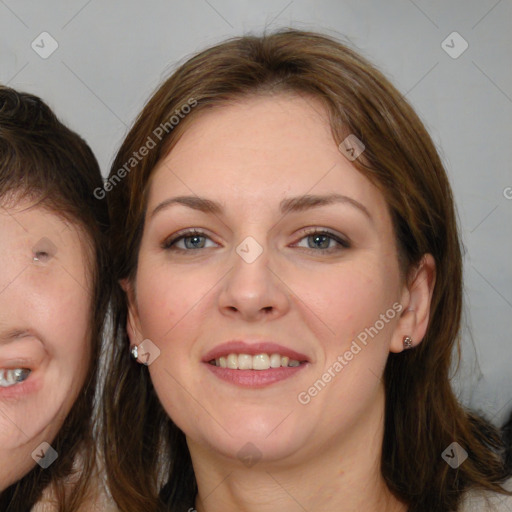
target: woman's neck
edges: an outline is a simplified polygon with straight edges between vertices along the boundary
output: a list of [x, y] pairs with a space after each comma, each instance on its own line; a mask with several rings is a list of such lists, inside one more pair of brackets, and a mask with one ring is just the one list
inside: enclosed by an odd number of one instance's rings
[[212, 512], [236, 510], [242, 512], [262, 512], [280, 510], [317, 512], [406, 512], [407, 507], [393, 496], [385, 484], [380, 469], [383, 432], [384, 400], [382, 396], [373, 410], [350, 429], [350, 435], [342, 438], [328, 440], [322, 447], [316, 447], [313, 453], [301, 458], [294, 454], [289, 458], [294, 462], [261, 460], [253, 465], [244, 466], [239, 460], [232, 460], [196, 445], [188, 440], [199, 490], [195, 505], [197, 512]]

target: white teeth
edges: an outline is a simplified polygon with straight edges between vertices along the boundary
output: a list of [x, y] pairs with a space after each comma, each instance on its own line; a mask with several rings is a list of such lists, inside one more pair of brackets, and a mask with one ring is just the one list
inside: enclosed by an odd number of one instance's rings
[[9, 387], [14, 385], [25, 380], [29, 375], [32, 371], [30, 369], [20, 368], [15, 369], [0, 369], [0, 387]]
[[252, 369], [257, 370], [265, 370], [270, 368], [270, 359], [268, 355], [266, 354], [260, 354], [252, 357]]
[[281, 366], [281, 357], [279, 354], [275, 354], [275, 353], [270, 356], [270, 367], [273, 368], [277, 368]]
[[248, 354], [239, 354], [231, 353], [226, 357], [222, 357], [212, 360], [212, 364], [215, 363], [215, 366], [229, 369], [250, 370], [267, 370], [271, 368], [288, 367], [296, 367], [300, 365], [300, 361], [291, 359], [286, 356], [282, 356], [276, 353], [269, 355], [265, 353], [259, 354], [252, 356]]
[[227, 368], [233, 369], [237, 369], [238, 367], [238, 356], [235, 354], [229, 354], [227, 358]]
[[248, 370], [253, 369], [253, 358], [251, 355], [245, 354], [239, 354], [238, 357], [238, 369], [244, 370]]

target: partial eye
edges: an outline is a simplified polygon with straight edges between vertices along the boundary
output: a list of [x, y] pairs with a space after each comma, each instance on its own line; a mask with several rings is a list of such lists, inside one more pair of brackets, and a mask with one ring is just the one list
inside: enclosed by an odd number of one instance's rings
[[328, 253], [349, 248], [351, 246], [347, 241], [336, 235], [327, 231], [315, 230], [317, 231], [312, 231], [302, 238], [295, 244], [297, 247], [301, 247], [318, 252], [324, 252]]
[[[218, 245], [202, 232], [200, 231], [188, 231], [174, 238], [168, 239], [162, 244], [162, 248], [168, 250], [183, 251], [196, 250], [211, 247]], [[206, 245], [210, 242], [209, 246]]]

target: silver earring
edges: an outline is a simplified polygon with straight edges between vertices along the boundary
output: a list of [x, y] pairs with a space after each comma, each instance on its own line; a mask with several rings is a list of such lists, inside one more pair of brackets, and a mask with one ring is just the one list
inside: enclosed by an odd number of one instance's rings
[[135, 345], [131, 348], [130, 352], [133, 359], [136, 360], [138, 359], [138, 347], [139, 346]]
[[413, 343], [412, 339], [408, 336], [404, 336], [403, 341], [403, 345], [405, 350], [413, 348]]

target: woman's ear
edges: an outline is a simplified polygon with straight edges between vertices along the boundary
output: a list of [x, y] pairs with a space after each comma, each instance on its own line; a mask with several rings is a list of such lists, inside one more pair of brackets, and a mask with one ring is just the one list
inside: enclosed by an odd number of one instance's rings
[[131, 345], [138, 345], [143, 339], [138, 312], [134, 287], [132, 282], [128, 277], [123, 279], [119, 280], [119, 284], [126, 294], [128, 311], [127, 314], [127, 323], [126, 327], [128, 336], [130, 340]]
[[403, 311], [393, 334], [389, 351], [397, 353], [404, 350], [404, 338], [409, 337], [412, 341], [412, 347], [417, 346], [423, 339], [426, 333], [430, 315], [430, 309], [436, 276], [435, 260], [431, 254], [425, 254], [418, 265], [411, 269], [408, 276], [402, 292], [401, 303], [403, 307]]

